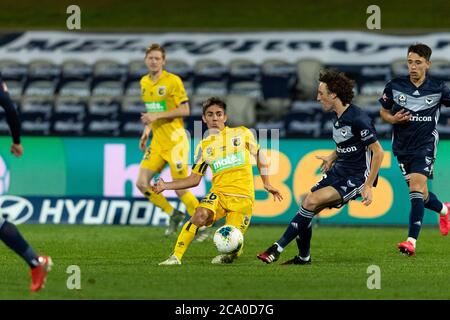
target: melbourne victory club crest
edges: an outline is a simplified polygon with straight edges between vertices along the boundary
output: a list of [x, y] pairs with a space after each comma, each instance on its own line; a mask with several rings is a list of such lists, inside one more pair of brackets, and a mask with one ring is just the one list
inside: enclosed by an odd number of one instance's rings
[[429, 97], [428, 96], [425, 100], [425, 101], [427, 105], [431, 105], [433, 102], [433, 98]]
[[346, 128], [342, 128], [340, 131], [340, 132], [343, 137], [346, 137], [347, 133], [348, 133]]
[[164, 96], [166, 93], [166, 87], [164, 86], [160, 86], [159, 88], [158, 86], [157, 92], [159, 96]]
[[399, 105], [404, 106], [407, 104], [407, 99], [405, 95], [403, 94], [402, 94], [398, 97]]

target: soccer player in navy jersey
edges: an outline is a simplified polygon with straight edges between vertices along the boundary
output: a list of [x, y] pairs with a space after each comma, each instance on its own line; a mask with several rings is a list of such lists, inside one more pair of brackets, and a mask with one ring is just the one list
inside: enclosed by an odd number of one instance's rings
[[[32, 282], [29, 290], [33, 292], [39, 291], [44, 286], [48, 272], [52, 264], [51, 258], [47, 256], [38, 256], [22, 236], [14, 224], [10, 223], [0, 214], [0, 239], [17, 254], [24, 259], [31, 269]], [[7, 87], [0, 74], [0, 104], [3, 108], [5, 110], [7, 122], [11, 132], [13, 142], [10, 148], [10, 152], [17, 157], [23, 156], [23, 147], [20, 140], [20, 133], [21, 123], [14, 104], [9, 95]]]
[[409, 187], [411, 206], [408, 237], [406, 241], [402, 242], [397, 245], [400, 252], [415, 256], [416, 241], [419, 235], [424, 214], [424, 207], [440, 214], [440, 233], [446, 237], [450, 228], [448, 216], [450, 204], [439, 201], [435, 194], [429, 191], [427, 185], [428, 179], [433, 179], [433, 166], [436, 156], [439, 137], [436, 127], [439, 117], [441, 104], [450, 107], [450, 90], [443, 82], [427, 76], [427, 72], [431, 64], [430, 59], [432, 51], [426, 44], [415, 44], [408, 47], [407, 60], [409, 75], [396, 78], [387, 83], [383, 95], [379, 100], [381, 104], [380, 114], [383, 119], [393, 125], [393, 135], [392, 144], [393, 152], [397, 159], [402, 173]]
[[329, 155], [316, 157], [322, 160], [321, 168], [324, 173], [323, 179], [315, 185], [307, 195], [297, 213], [290, 223], [282, 237], [266, 250], [256, 256], [265, 263], [270, 263], [276, 261], [285, 247], [295, 238], [300, 253], [293, 258], [283, 264], [311, 264], [310, 249], [310, 243], [312, 235], [311, 219], [323, 209], [329, 207], [341, 207], [348, 202], [361, 196], [363, 204], [367, 206], [372, 203], [372, 187], [376, 186], [379, 169], [381, 165], [384, 153], [383, 149], [377, 139], [376, 131], [370, 118], [362, 109], [351, 103], [353, 96], [353, 82], [342, 73], [335, 70], [325, 70], [320, 73], [317, 100], [321, 102], [325, 111], [336, 113], [333, 122], [333, 138], [336, 144], [336, 150]]

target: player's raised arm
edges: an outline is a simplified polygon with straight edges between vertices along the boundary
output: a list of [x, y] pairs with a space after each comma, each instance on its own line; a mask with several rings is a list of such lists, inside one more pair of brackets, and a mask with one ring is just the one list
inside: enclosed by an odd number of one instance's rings
[[154, 187], [154, 191], [158, 194], [164, 191], [165, 190], [175, 190], [186, 189], [197, 186], [200, 182], [202, 177], [201, 175], [195, 173], [191, 173], [191, 175], [186, 178], [172, 181], [170, 182], [166, 182], [161, 178], [159, 178], [155, 186]]
[[275, 188], [270, 184], [269, 175], [269, 169], [268, 160], [265, 154], [265, 152], [260, 149], [259, 149], [256, 154], [257, 165], [264, 187], [264, 189], [270, 193], [274, 196], [274, 201], [276, 200], [280, 201], [284, 199], [283, 198], [279, 190]]

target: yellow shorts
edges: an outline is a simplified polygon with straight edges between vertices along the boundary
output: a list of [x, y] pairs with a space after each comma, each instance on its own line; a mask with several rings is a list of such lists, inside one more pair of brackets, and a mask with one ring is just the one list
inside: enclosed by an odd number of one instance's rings
[[151, 144], [146, 150], [143, 158], [140, 164], [140, 168], [144, 168], [160, 173], [163, 169], [167, 162], [170, 166], [171, 174], [173, 179], [180, 179], [188, 177], [188, 159], [189, 145], [187, 141], [181, 146], [177, 144], [177, 148], [163, 149], [156, 144]]
[[199, 206], [211, 210], [214, 214], [213, 223], [218, 220], [224, 217], [226, 218], [225, 224], [234, 226], [240, 229], [243, 235], [249, 226], [252, 214], [254, 201], [250, 198], [232, 196], [214, 192], [210, 192], [201, 200]]

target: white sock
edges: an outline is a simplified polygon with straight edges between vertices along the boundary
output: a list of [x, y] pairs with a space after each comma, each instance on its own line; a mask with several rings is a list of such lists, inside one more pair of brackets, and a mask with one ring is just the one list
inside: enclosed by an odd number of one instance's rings
[[448, 209], [446, 205], [444, 204], [443, 203], [443, 207], [441, 211], [440, 210], [440, 215], [446, 215], [448, 213]]
[[408, 236], [407, 241], [412, 243], [415, 249], [416, 245], [416, 239], [412, 238], [413, 237], [409, 237]]
[[308, 257], [303, 257], [299, 256], [300, 260], [304, 261], [308, 261], [310, 259], [310, 255], [306, 256]]
[[277, 245], [277, 251], [280, 253], [285, 249], [283, 248], [277, 243], [274, 243]]

